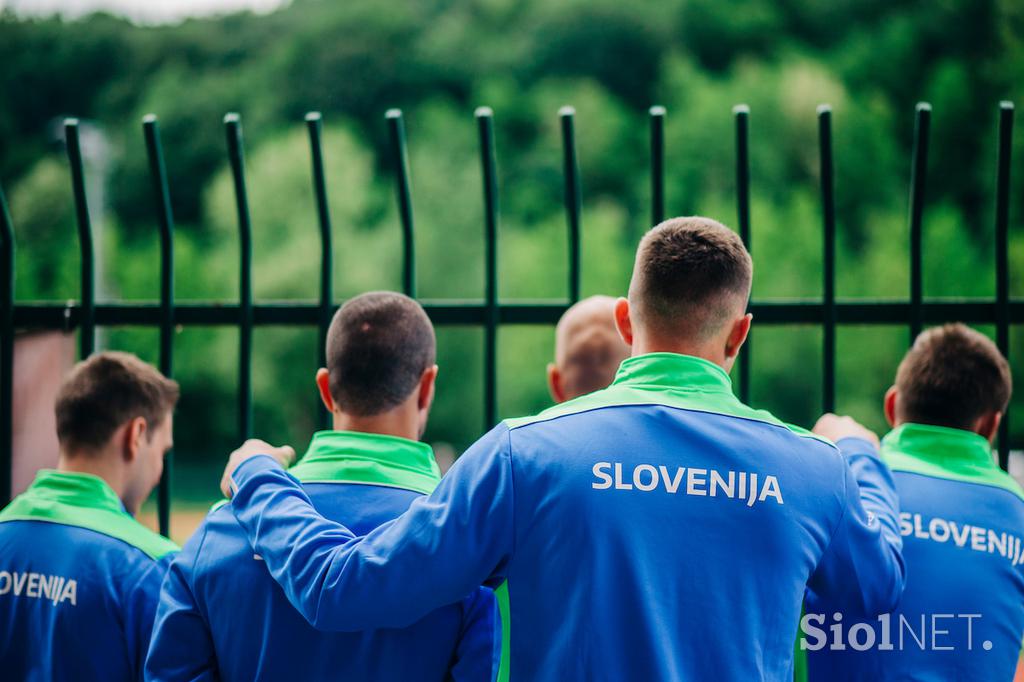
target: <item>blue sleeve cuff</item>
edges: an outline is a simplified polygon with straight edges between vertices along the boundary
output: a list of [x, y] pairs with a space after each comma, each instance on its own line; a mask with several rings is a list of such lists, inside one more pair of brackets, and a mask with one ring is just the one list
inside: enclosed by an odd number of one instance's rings
[[231, 476], [232, 498], [238, 492], [239, 488], [254, 476], [265, 471], [283, 470], [283, 468], [271, 455], [257, 455], [246, 460], [239, 466], [235, 470]]
[[877, 447], [871, 442], [866, 439], [858, 437], [845, 437], [836, 442], [836, 445], [845, 458], [857, 455], [864, 455], [878, 458], [879, 454]]

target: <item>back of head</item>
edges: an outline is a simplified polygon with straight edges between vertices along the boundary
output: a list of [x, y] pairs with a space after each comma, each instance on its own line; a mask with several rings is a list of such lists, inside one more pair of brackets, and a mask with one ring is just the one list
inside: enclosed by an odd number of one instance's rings
[[629, 293], [630, 308], [637, 324], [652, 334], [662, 338], [683, 338], [690, 341], [703, 342], [713, 338], [731, 318], [743, 314], [750, 292], [753, 268], [751, 258], [738, 235], [717, 221], [702, 217], [681, 217], [665, 221], [654, 227], [643, 237], [638, 248]]
[[898, 367], [896, 383], [899, 399], [897, 411], [900, 421], [970, 430], [977, 419], [988, 414], [1004, 412], [1010, 399], [1012, 383], [1009, 365], [993, 342], [982, 334], [962, 324], [950, 324], [922, 331]]
[[556, 363], [561, 379], [561, 387], [566, 400], [607, 387], [613, 380], [619, 364], [629, 355], [630, 349], [623, 341], [615, 327], [614, 315], [615, 299], [608, 296], [592, 296], [577, 303], [568, 309], [559, 321], [556, 332]]
[[132, 354], [120, 352], [102, 352], [89, 357], [76, 365], [65, 379], [58, 393], [55, 406], [58, 440], [64, 453], [87, 454], [103, 449], [118, 428], [138, 416], [146, 419], [149, 437], [175, 407], [179, 394], [178, 384]]
[[331, 397], [342, 412], [357, 416], [371, 416], [385, 412], [402, 403], [417, 386], [425, 370], [435, 364], [436, 344], [433, 327], [423, 308], [414, 300], [401, 294], [390, 292], [370, 292], [349, 300], [335, 314], [327, 334], [326, 355]]

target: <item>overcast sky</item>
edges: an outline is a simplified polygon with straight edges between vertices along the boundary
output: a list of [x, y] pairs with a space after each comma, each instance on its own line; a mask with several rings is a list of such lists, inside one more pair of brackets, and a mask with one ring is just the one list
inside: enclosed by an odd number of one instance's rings
[[12, 9], [18, 14], [31, 16], [59, 14], [72, 18], [100, 10], [122, 15], [140, 23], [159, 23], [179, 21], [190, 16], [201, 16], [249, 9], [259, 12], [267, 12], [285, 4], [289, 0], [0, 0], [0, 10]]

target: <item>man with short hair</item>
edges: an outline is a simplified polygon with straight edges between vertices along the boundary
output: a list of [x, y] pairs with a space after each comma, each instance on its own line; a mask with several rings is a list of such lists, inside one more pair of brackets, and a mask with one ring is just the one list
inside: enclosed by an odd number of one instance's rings
[[[880, 619], [861, 623], [846, 617], [835, 619], [844, 610], [825, 595], [809, 595], [803, 630], [803, 646], [808, 648], [810, 680], [1012, 680], [1024, 631], [1024, 490], [994, 463], [991, 446], [1011, 396], [1011, 376], [1008, 363], [990, 339], [960, 323], [929, 329], [919, 335], [898, 368], [895, 385], [885, 394], [884, 411], [893, 429], [882, 441], [882, 453], [893, 472], [901, 506], [900, 523], [908, 574], [906, 587], [899, 607]], [[832, 626], [839, 623], [843, 634], [836, 643]]]
[[[473, 584], [459, 597], [438, 604], [436, 609], [393, 624], [394, 629], [343, 633], [316, 632], [287, 601], [236, 521], [228, 504], [212, 511], [172, 565], [164, 587], [146, 670], [150, 680], [328, 680], [463, 680], [490, 682], [497, 662], [495, 632], [497, 609], [492, 591]], [[398, 293], [374, 292], [351, 299], [337, 312], [329, 328], [326, 346], [327, 366], [316, 373], [317, 389], [333, 420], [333, 430], [316, 432], [306, 456], [290, 470], [319, 512], [364, 535], [403, 513], [413, 501], [430, 493], [441, 479], [429, 445], [420, 442], [434, 395], [436, 374], [434, 329], [422, 308], [413, 300]]]
[[615, 307], [616, 327], [633, 350], [611, 386], [530, 417], [501, 422], [463, 455], [430, 497], [414, 503], [402, 517], [364, 537], [318, 515], [305, 494], [281, 469], [274, 449], [243, 448], [233, 454], [226, 469], [235, 494], [231, 509], [291, 602], [318, 628], [338, 630], [403, 624], [481, 584], [508, 582], [508, 642], [510, 678], [532, 680], [785, 680], [792, 676], [794, 636], [806, 585], [870, 615], [893, 608], [904, 585], [897, 514], [890, 477], [866, 429], [830, 415], [822, 424], [840, 447], [738, 402], [727, 376], [752, 322], [746, 308], [753, 273], [749, 255], [735, 232], [707, 218], [675, 218], [654, 227], [640, 242], [629, 292]]
[[555, 362], [549, 364], [547, 368], [549, 390], [555, 402], [560, 403], [606, 387], [612, 382], [620, 363], [629, 356], [630, 349], [622, 340], [615, 327], [614, 313], [615, 298], [597, 295], [584, 299], [571, 306], [562, 316], [556, 328]]
[[180, 393], [177, 384], [131, 354], [104, 351], [76, 365], [59, 390], [55, 407], [60, 456], [57, 470], [41, 470], [32, 485], [0, 512], [0, 677], [6, 680], [102, 680], [115, 682], [141, 679], [161, 583], [176, 546], [132, 519], [159, 480], [165, 455], [172, 445], [172, 412]]

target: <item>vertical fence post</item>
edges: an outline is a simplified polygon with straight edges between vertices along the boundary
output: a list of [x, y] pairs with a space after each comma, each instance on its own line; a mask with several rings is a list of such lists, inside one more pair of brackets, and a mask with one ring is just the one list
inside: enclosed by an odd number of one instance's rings
[[[732, 111], [735, 123], [737, 214], [739, 234], [748, 251], [752, 250], [750, 227], [750, 174], [748, 133], [749, 129], [749, 106], [744, 103], [734, 106]], [[741, 401], [750, 402], [750, 371], [752, 340], [749, 334], [747, 340], [740, 350], [739, 377], [739, 396]]]
[[823, 263], [823, 411], [832, 412], [835, 408], [835, 351], [836, 339], [835, 274], [835, 218], [834, 175], [832, 149], [831, 106], [821, 105], [817, 108], [819, 136], [820, 174], [824, 238]]
[[227, 113], [224, 118], [229, 158], [233, 176], [240, 241], [239, 342], [238, 429], [240, 440], [251, 437], [252, 427], [251, 364], [253, 324], [253, 306], [251, 272], [252, 250], [251, 227], [244, 173], [244, 156], [240, 116], [236, 113]]
[[4, 192], [0, 186], [0, 507], [6, 506], [10, 499], [12, 491], [13, 445], [13, 380], [14, 322], [15, 245], [13, 225], [8, 209]]
[[[321, 261], [319, 291], [317, 367], [326, 366], [326, 337], [333, 312], [333, 251], [332, 230], [323, 162], [322, 143], [322, 117], [320, 112], [308, 112], [305, 117], [310, 143], [313, 186], [316, 204], [321, 246]], [[323, 430], [331, 427], [331, 417], [317, 398], [315, 414], [320, 415], [318, 422]]]
[[403, 258], [402, 281], [403, 292], [410, 297], [416, 298], [414, 223], [411, 195], [411, 185], [404, 120], [401, 110], [393, 108], [388, 110], [385, 115], [391, 140], [392, 164], [395, 172], [397, 197], [403, 236]]
[[80, 356], [84, 358], [93, 353], [95, 342], [95, 284], [93, 238], [85, 187], [84, 166], [81, 151], [79, 132], [79, 121], [73, 118], [65, 119], [65, 131], [67, 152], [71, 169], [72, 185], [77, 222], [81, 263], [80, 294], [81, 298], [80, 317]]
[[927, 174], [928, 145], [931, 111], [931, 105], [925, 102], [916, 104], [909, 209], [911, 263], [910, 282], [910, 326], [911, 344], [923, 327], [923, 277], [922, 254], [922, 226]]
[[[160, 349], [159, 362], [161, 372], [168, 377], [173, 377], [174, 297], [174, 261], [173, 238], [174, 220], [170, 201], [169, 188], [159, 132], [157, 116], [150, 114], [143, 117], [143, 128], [160, 229], [161, 258], [160, 281]], [[158, 520], [160, 533], [165, 536], [170, 535], [171, 482], [173, 462], [173, 452], [167, 452], [158, 490]]]
[[483, 106], [476, 109], [475, 116], [478, 124], [484, 196], [485, 224], [485, 307], [484, 414], [485, 430], [490, 429], [496, 421], [497, 413], [496, 352], [497, 348], [497, 331], [499, 318], [497, 277], [498, 190], [497, 186], [493, 123], [493, 111], [488, 107]]
[[661, 223], [665, 218], [664, 181], [664, 122], [666, 114], [666, 107], [656, 105], [649, 108], [650, 128], [651, 182], [652, 226]]
[[[996, 298], [997, 344], [1002, 353], [1009, 359], [1009, 319], [1010, 277], [1008, 251], [1009, 247], [1009, 202], [1012, 141], [1012, 133], [1014, 118], [1014, 105], [1010, 102], [1004, 101], [999, 104], [999, 123], [998, 134], [995, 227], [996, 255]], [[998, 444], [999, 465], [1004, 470], [1008, 470], [1009, 458], [1009, 414], [1004, 414], [1000, 426]]]
[[574, 125], [575, 109], [570, 106], [564, 106], [559, 111], [563, 148], [563, 167], [565, 186], [565, 203], [567, 214], [569, 259], [568, 288], [570, 305], [576, 302], [580, 299], [580, 240], [581, 191], [575, 142]]

